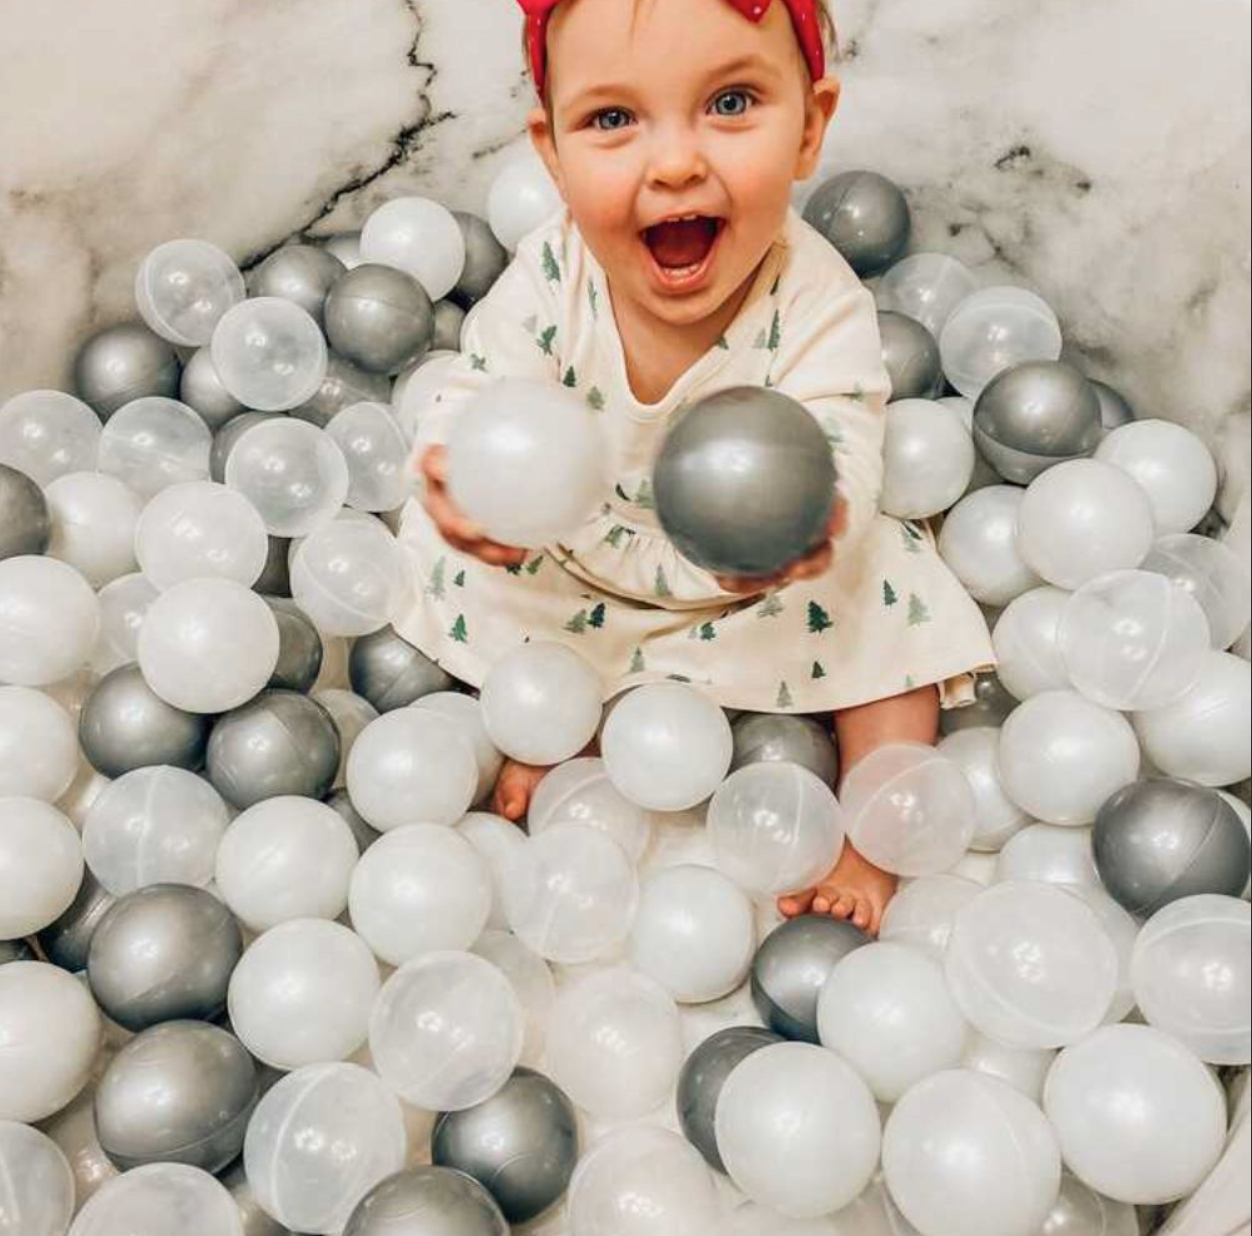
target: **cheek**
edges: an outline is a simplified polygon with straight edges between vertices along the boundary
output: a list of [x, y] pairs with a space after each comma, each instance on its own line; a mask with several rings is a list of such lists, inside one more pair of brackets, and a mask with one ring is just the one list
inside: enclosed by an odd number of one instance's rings
[[790, 200], [795, 162], [794, 148], [788, 145], [775, 133], [767, 135], [763, 133], [735, 143], [719, 161], [719, 175], [735, 201], [742, 206], [770, 207]]
[[587, 234], [606, 233], [628, 225], [634, 217], [634, 206], [637, 178], [626, 160], [614, 160], [601, 157], [591, 160], [575, 160], [573, 167], [563, 164], [563, 170], [568, 204], [581, 230]]

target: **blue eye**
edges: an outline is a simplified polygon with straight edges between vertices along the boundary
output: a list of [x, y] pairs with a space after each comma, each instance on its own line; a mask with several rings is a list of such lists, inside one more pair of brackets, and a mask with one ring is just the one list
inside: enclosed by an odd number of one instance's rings
[[713, 107], [716, 114], [723, 117], [734, 118], [746, 114], [753, 102], [751, 95], [744, 89], [727, 90], [721, 94], [714, 100]]
[[622, 108], [610, 108], [597, 113], [592, 119], [592, 126], [603, 132], [615, 132], [627, 127], [630, 122], [630, 115]]

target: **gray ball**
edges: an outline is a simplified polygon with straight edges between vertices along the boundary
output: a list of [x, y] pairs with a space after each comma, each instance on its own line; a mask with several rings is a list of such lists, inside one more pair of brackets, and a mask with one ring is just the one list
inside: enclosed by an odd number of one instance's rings
[[100, 885], [89, 869], [84, 869], [83, 879], [75, 899], [63, 914], [39, 934], [38, 938], [41, 949], [49, 962], [72, 973], [77, 973], [87, 969], [90, 943], [100, 923], [108, 911], [116, 902], [116, 898]]
[[744, 1060], [762, 1048], [787, 1041], [781, 1036], [768, 1029], [756, 1027], [733, 1027], [708, 1037], [689, 1057], [680, 1074], [677, 1089], [677, 1110], [683, 1134], [715, 1171], [725, 1174], [726, 1168], [717, 1145], [715, 1127], [717, 1104], [729, 1076]]
[[759, 947], [752, 969], [751, 993], [758, 1012], [767, 1027], [786, 1039], [818, 1044], [817, 1008], [819, 997], [834, 967], [853, 951], [870, 943], [871, 938], [852, 923], [812, 914], [786, 922], [772, 932]]
[[509, 264], [510, 258], [508, 252], [495, 236], [487, 222], [479, 216], [465, 212], [453, 212], [465, 239], [466, 259], [464, 269], [456, 286], [451, 295], [462, 307], [469, 309], [488, 293]]
[[944, 710], [940, 716], [940, 728], [944, 736], [971, 728], [1000, 728], [1020, 703], [1004, 686], [995, 671], [978, 676], [975, 682], [973, 703], [963, 707]]
[[23, 472], [4, 464], [0, 464], [0, 561], [13, 557], [44, 554], [50, 542], [52, 527], [49, 509], [40, 487]]
[[301, 244], [288, 244], [276, 251], [247, 274], [249, 295], [255, 297], [276, 297], [292, 301], [304, 309], [321, 325], [325, 302], [332, 285], [348, 271], [346, 265], [332, 253], [320, 246]]
[[352, 832], [362, 855], [383, 835], [364, 820], [354, 806], [346, 789], [339, 789], [326, 800], [326, 805], [332, 808], [348, 825]]
[[843, 256], [859, 276], [866, 278], [883, 272], [905, 253], [911, 233], [911, 215], [907, 201], [898, 186], [885, 177], [871, 171], [849, 171], [824, 182], [812, 195], [804, 211], [804, 219], [825, 237]]
[[827, 729], [812, 718], [797, 716], [746, 713], [740, 716], [733, 724], [734, 741], [733, 772], [752, 764], [764, 762], [785, 762], [799, 765], [811, 771], [828, 786], [836, 786], [839, 773], [839, 757], [835, 740]]
[[321, 671], [324, 655], [323, 641], [315, 625], [294, 602], [278, 597], [265, 597], [277, 621], [280, 638], [279, 659], [268, 686], [303, 693], [308, 692], [316, 682]]
[[103, 678], [87, 698], [79, 719], [79, 740], [83, 754], [97, 771], [112, 780], [138, 768], [165, 765], [196, 771], [203, 767], [212, 721], [206, 716], [184, 712], [165, 702], [150, 689], [137, 664], [118, 667]]
[[657, 461], [654, 476], [655, 505], [662, 527], [681, 553], [698, 566], [721, 576], [770, 577], [812, 551], [825, 540], [834, 505], [836, 476], [830, 445], [816, 419], [798, 402], [774, 390], [740, 386], [718, 393], [692, 406], [668, 434]]
[[268, 597], [289, 598], [291, 594], [290, 577], [290, 547], [291, 543], [289, 539], [270, 536], [266, 562], [260, 576], [253, 586], [253, 591]]
[[336, 352], [374, 374], [394, 374], [417, 360], [430, 349], [435, 333], [435, 314], [431, 299], [418, 281], [403, 271], [376, 264], [363, 264], [341, 277], [331, 290], [325, 305], [325, 329], [330, 343]]
[[441, 300], [434, 305], [435, 331], [431, 350], [450, 351], [461, 351], [461, 332], [467, 313], [451, 300]]
[[1108, 892], [1130, 913], [1146, 918], [1179, 898], [1207, 894], [1241, 897], [1248, 880], [1252, 848], [1237, 812], [1215, 790], [1179, 780], [1157, 778], [1142, 780], [1120, 790], [1104, 804], [1096, 820], [1093, 843], [1096, 866]]
[[0, 941], [0, 966], [15, 962], [31, 962], [39, 960], [33, 949], [26, 940], [11, 940], [9, 941]]
[[891, 401], [934, 398], [941, 388], [943, 379], [939, 346], [931, 332], [919, 322], [903, 314], [886, 311], [877, 314], [884, 362], [891, 384]]
[[296, 1236], [291, 1231], [266, 1213], [261, 1207], [247, 1178], [242, 1159], [219, 1176], [219, 1181], [229, 1192], [238, 1210], [241, 1227], [241, 1236]]
[[342, 1236], [509, 1236], [509, 1225], [491, 1195], [474, 1179], [462, 1173], [441, 1167], [417, 1167], [385, 1178], [365, 1196], [350, 1215]]
[[313, 424], [319, 428], [325, 428], [333, 417], [346, 408], [362, 402], [390, 403], [392, 380], [385, 374], [371, 373], [341, 356], [330, 353], [326, 374], [317, 392], [309, 401], [293, 410], [291, 415]]
[[1137, 415], [1133, 407], [1123, 394], [1108, 384], [1091, 379], [1091, 383], [1099, 400], [1102, 427], [1107, 432], [1135, 420]]
[[129, 322], [107, 328], [92, 336], [81, 348], [74, 362], [73, 381], [78, 396], [95, 409], [102, 420], [106, 420], [123, 405], [141, 397], [158, 396], [176, 398], [179, 393], [181, 366], [173, 345], [157, 335], [140, 322]]
[[267, 690], [245, 705], [221, 717], [214, 727], [207, 750], [207, 770], [210, 781], [229, 803], [242, 810], [275, 796], [296, 796], [321, 800], [331, 790], [339, 767], [341, 746], [337, 729], [328, 711], [309, 697], [291, 691]]
[[133, 1032], [180, 1018], [211, 1022], [225, 1009], [230, 978], [243, 950], [241, 931], [230, 911], [208, 891], [185, 885], [157, 884], [123, 895], [102, 916], [90, 942], [87, 967], [89, 985], [101, 1009], [114, 1021]]
[[549, 1079], [524, 1067], [493, 1097], [469, 1110], [439, 1115], [432, 1134], [432, 1161], [436, 1166], [454, 1169], [474, 1178], [489, 1191], [509, 1224], [524, 1224], [544, 1213], [565, 1195], [579, 1158], [580, 1146], [576, 1111], [566, 1094]]
[[210, 472], [212, 480], [224, 484], [226, 463], [231, 452], [243, 434], [255, 426], [283, 415], [275, 412], [247, 411], [231, 419], [215, 434], [210, 452]]
[[259, 1096], [257, 1072], [250, 1056], [233, 1034], [201, 1021], [172, 1021], [143, 1031], [121, 1048], [105, 1070], [95, 1096], [96, 1127], [100, 1145], [111, 1161], [123, 1171], [154, 1162], [177, 1162], [216, 1172], [231, 1163], [242, 1150], [246, 1127]]
[[408, 706], [424, 696], [453, 689], [454, 679], [389, 626], [355, 641], [350, 653], [348, 671], [352, 689], [370, 703], [380, 714]]
[[179, 398], [198, 413], [214, 433], [247, 409], [224, 386], [212, 359], [210, 347], [205, 346], [193, 353], [182, 371]]
[[1060, 361], [1031, 361], [1014, 366], [996, 376], [981, 393], [974, 412], [974, 438], [982, 455], [1006, 481], [1026, 485], [1055, 464], [1092, 455], [1103, 436], [1100, 398], [1095, 388], [1080, 371]]

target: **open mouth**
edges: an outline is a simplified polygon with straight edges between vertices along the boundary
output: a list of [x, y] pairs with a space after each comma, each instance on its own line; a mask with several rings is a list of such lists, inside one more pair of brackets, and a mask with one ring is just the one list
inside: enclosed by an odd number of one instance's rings
[[726, 220], [702, 215], [693, 215], [664, 221], [643, 230], [641, 237], [652, 258], [655, 271], [660, 282], [670, 289], [687, 290], [700, 283], [708, 271]]

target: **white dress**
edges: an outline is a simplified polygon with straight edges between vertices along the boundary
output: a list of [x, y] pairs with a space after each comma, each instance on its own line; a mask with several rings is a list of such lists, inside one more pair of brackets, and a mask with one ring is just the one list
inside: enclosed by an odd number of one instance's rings
[[[547, 379], [577, 390], [603, 420], [617, 453], [619, 476], [612, 499], [567, 543], [539, 548], [521, 568], [493, 568], [449, 548], [416, 499], [405, 508], [401, 533], [416, 582], [413, 603], [395, 624], [399, 632], [456, 677], [478, 687], [498, 658], [525, 641], [559, 641], [579, 650], [602, 674], [606, 698], [635, 685], [664, 680], [693, 682], [724, 707], [762, 712], [814, 713], [840, 710], [937, 683], [947, 707], [969, 701], [974, 673], [993, 664], [993, 651], [982, 614], [938, 556], [929, 529], [879, 514], [885, 403], [889, 395], [873, 299], [840, 255], [794, 212], [764, 261], [744, 305], [721, 341], [687, 371], [659, 404], [641, 404], [631, 392], [605, 275], [564, 209], [521, 243], [515, 260], [467, 321], [462, 351], [440, 392], [419, 415], [414, 456], [446, 440], [458, 411], [482, 386], [505, 376]], [[850, 517], [849, 529], [835, 546], [835, 567], [823, 577], [750, 598], [728, 595], [711, 576], [682, 557], [659, 526], [651, 495], [652, 466], [675, 412], [688, 403], [741, 384], [770, 386], [804, 403], [827, 432]]]

